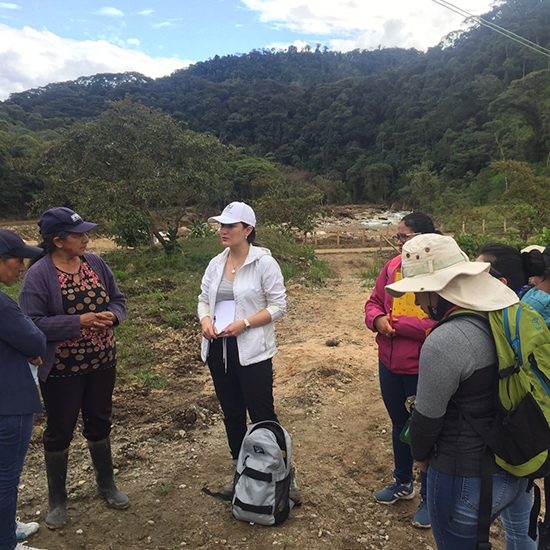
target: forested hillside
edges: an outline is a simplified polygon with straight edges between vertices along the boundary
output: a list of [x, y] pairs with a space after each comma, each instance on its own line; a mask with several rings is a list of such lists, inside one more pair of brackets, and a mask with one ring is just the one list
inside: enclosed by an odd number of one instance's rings
[[[108, 106], [108, 101], [131, 97], [168, 114], [194, 132], [210, 132], [224, 144], [238, 146], [246, 154], [323, 177], [319, 188], [328, 201], [403, 201], [406, 205], [434, 211], [447, 210], [450, 206], [483, 204], [501, 197], [516, 170], [494, 161], [519, 161], [545, 182], [550, 173], [550, 82], [549, 59], [481, 26], [474, 25], [467, 31], [450, 34], [440, 44], [424, 53], [412, 50], [386, 49], [340, 53], [321, 48], [300, 52], [292, 47], [286, 52], [264, 50], [212, 59], [155, 81], [138, 74], [99, 75], [16, 94], [0, 105], [0, 206], [6, 204], [2, 183], [12, 179], [11, 192], [28, 200], [28, 194], [41, 185], [36, 173], [24, 163], [45, 143], [79, 120], [95, 117]], [[544, 47], [550, 47], [550, 0], [507, 0], [484, 17]]]

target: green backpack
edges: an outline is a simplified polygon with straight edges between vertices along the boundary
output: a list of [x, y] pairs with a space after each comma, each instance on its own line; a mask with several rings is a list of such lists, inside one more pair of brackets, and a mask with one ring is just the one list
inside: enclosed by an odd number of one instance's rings
[[[490, 429], [485, 429], [465, 411], [459, 411], [486, 443], [486, 451], [483, 456], [481, 475], [481, 488], [476, 549], [481, 550], [491, 550], [491, 545], [489, 541], [492, 504], [492, 462], [493, 458], [499, 466], [517, 477], [525, 477], [532, 480], [548, 476], [550, 472], [550, 333], [541, 316], [530, 305], [520, 303], [505, 309], [488, 313], [462, 309], [454, 310], [436, 326], [457, 317], [468, 316], [484, 319], [490, 326], [495, 343], [498, 360], [498, 386], [495, 390], [496, 418]], [[534, 484], [535, 500], [530, 518], [529, 535], [534, 541], [537, 536], [537, 520], [541, 505], [540, 489]]]
[[533, 479], [544, 477], [550, 474], [550, 333], [541, 316], [527, 304], [519, 303], [502, 310], [487, 313], [461, 309], [453, 311], [443, 322], [459, 316], [473, 316], [488, 321], [494, 338], [498, 359], [498, 391], [496, 395], [496, 419], [490, 431], [478, 429], [477, 422], [466, 414], [465, 418], [482, 437], [495, 456], [495, 460], [500, 467], [518, 477]]

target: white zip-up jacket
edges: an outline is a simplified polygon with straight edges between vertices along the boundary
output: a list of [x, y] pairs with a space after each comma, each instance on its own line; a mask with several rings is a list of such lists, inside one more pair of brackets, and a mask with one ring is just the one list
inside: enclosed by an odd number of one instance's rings
[[[264, 326], [243, 331], [237, 338], [239, 361], [242, 366], [251, 365], [273, 357], [277, 352], [274, 327], [274, 321], [286, 312], [286, 291], [280, 267], [268, 249], [256, 246], [250, 246], [248, 255], [243, 265], [236, 274], [233, 283], [233, 290], [235, 302], [235, 320], [241, 320], [252, 316], [265, 309], [271, 314], [271, 322]], [[203, 276], [198, 304], [198, 313], [201, 320], [206, 316], [210, 316], [215, 309], [217, 291], [223, 276], [225, 266], [230, 248], [226, 248], [223, 252], [211, 260]], [[210, 342], [203, 337], [201, 353], [202, 361], [207, 362]]]

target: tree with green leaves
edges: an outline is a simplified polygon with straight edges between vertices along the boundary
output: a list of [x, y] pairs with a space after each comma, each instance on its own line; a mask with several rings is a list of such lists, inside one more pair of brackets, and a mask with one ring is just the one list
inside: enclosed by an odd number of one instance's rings
[[[222, 145], [217, 138], [206, 134], [199, 134], [184, 129], [169, 116], [126, 98], [121, 101], [111, 103], [110, 108], [96, 118], [86, 123], [75, 124], [61, 139], [50, 147], [44, 158], [44, 167], [48, 178], [45, 188], [36, 198], [35, 207], [41, 209], [63, 205], [69, 206], [93, 219], [112, 220], [115, 234], [118, 224], [127, 228], [127, 223], [133, 223], [150, 236], [155, 236], [168, 252], [173, 248], [178, 225], [189, 204], [206, 204], [229, 195], [230, 184], [227, 178], [227, 162], [233, 154], [233, 150]], [[160, 234], [163, 229], [168, 229], [168, 238]]]
[[550, 177], [536, 174], [525, 162], [513, 161], [499, 161], [491, 163], [491, 168], [497, 172], [502, 173], [508, 182], [508, 189], [503, 196], [510, 200], [515, 206], [514, 216], [519, 228], [521, 238], [525, 241], [529, 237], [547, 225], [550, 214]]

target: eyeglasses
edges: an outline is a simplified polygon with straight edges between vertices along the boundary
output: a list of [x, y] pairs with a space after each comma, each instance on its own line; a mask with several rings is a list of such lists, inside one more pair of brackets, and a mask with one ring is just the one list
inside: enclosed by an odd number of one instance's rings
[[405, 242], [411, 238], [417, 235], [422, 234], [420, 233], [413, 233], [407, 234], [403, 233], [399, 233], [393, 236], [394, 241], [399, 242]]

